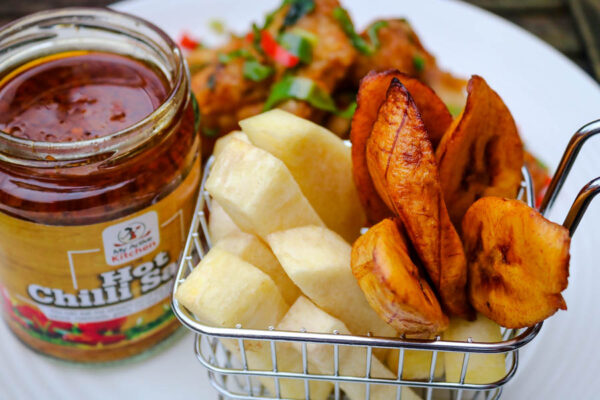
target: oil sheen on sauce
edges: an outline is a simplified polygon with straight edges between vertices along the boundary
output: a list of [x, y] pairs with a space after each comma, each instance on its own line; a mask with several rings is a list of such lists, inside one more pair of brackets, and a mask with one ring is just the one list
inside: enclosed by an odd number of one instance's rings
[[132, 126], [153, 112], [167, 97], [166, 85], [161, 75], [139, 60], [112, 53], [92, 52], [72, 52], [41, 58], [21, 66], [0, 81], [0, 130], [18, 138], [44, 142], [65, 142], [86, 140], [105, 136]]

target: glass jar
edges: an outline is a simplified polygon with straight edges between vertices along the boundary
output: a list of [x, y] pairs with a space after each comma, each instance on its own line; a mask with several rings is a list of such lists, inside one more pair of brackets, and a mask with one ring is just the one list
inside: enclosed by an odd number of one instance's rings
[[144, 351], [173, 333], [179, 326], [170, 309], [171, 288], [192, 215], [200, 179], [200, 138], [198, 134], [199, 113], [189, 87], [189, 74], [178, 46], [162, 31], [148, 22], [126, 14], [100, 9], [72, 8], [34, 14], [4, 27], [0, 32], [0, 81], [28, 63], [74, 52], [104, 52], [129, 57], [151, 67], [166, 85], [166, 99], [142, 120], [114, 133], [90, 139], [58, 142], [35, 141], [0, 131], [0, 297], [3, 318], [17, 337], [33, 349], [58, 358], [83, 362], [101, 362], [121, 359]]

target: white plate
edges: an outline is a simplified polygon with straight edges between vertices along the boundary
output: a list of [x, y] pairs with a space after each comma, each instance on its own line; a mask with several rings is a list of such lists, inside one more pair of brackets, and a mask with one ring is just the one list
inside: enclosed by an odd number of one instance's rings
[[[456, 73], [468, 76], [475, 73], [483, 76], [508, 104], [528, 146], [551, 166], [555, 167], [571, 134], [583, 124], [600, 117], [600, 89], [595, 81], [550, 47], [519, 28], [495, 16], [463, 3], [446, 0], [397, 1], [373, 0], [344, 0], [358, 27], [377, 17], [405, 16], [410, 20], [425, 44], [437, 57], [440, 64]], [[0, 399], [128, 399], [215, 399], [215, 393], [208, 385], [206, 374], [193, 356], [191, 335], [187, 335], [174, 346], [146, 361], [113, 368], [80, 368], [51, 361], [26, 350], [0, 323]], [[565, 294], [570, 311], [560, 312], [546, 322], [541, 333], [522, 355], [517, 375], [506, 387], [503, 399], [589, 399], [598, 397], [592, 383], [600, 369], [600, 359], [595, 340], [600, 334], [600, 309], [594, 296], [600, 277], [594, 249], [600, 245], [600, 239], [593, 240], [594, 222], [600, 217], [600, 207], [592, 204], [573, 241], [570, 285]], [[234, 1], [230, 0], [134, 0], [117, 4], [114, 8], [137, 14], [154, 22], [175, 37], [184, 29], [202, 37], [209, 37], [208, 21], [217, 18], [225, 21], [227, 26], [241, 32], [247, 29], [252, 21], [262, 21], [264, 13], [278, 4], [279, 0]], [[600, 145], [592, 142], [587, 150], [583, 151], [551, 216], [555, 221], [562, 221], [566, 211], [580, 187], [600, 172], [600, 160], [592, 149]]]

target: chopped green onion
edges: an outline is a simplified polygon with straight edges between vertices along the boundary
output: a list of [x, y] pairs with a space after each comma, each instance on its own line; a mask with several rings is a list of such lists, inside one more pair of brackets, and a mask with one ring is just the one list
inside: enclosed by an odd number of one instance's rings
[[450, 113], [453, 117], [457, 117], [462, 112], [463, 108], [462, 106], [454, 104], [447, 104], [447, 107]]
[[378, 33], [381, 28], [388, 26], [388, 22], [386, 21], [381, 20], [374, 23], [368, 28], [367, 32], [371, 45], [374, 49], [378, 49], [380, 46], [380, 42], [378, 37]]
[[209, 26], [211, 30], [220, 35], [222, 35], [226, 33], [225, 24], [222, 20], [216, 19], [212, 19], [214, 20], [209, 21]]
[[230, 52], [226, 54], [221, 53], [218, 55], [218, 59], [220, 63], [224, 64], [228, 64], [229, 63], [233, 60], [239, 58], [249, 59], [253, 59], [254, 58], [248, 50], [244, 49], [238, 49]]
[[278, 42], [287, 50], [299, 58], [300, 61], [307, 64], [311, 62], [312, 58], [312, 48], [311, 43], [307, 39], [302, 36], [292, 33], [283, 33], [278, 37]]
[[416, 55], [414, 56], [413, 57], [413, 64], [417, 72], [422, 72], [425, 68], [426, 62], [424, 58], [420, 55]]
[[315, 3], [314, 0], [285, 0], [283, 4], [289, 4], [289, 8], [284, 18], [283, 27], [293, 26], [297, 21], [305, 15], [313, 11], [315, 7]]
[[317, 35], [307, 30], [301, 28], [295, 27], [288, 32], [295, 34], [304, 38], [309, 41], [309, 43], [313, 46], [317, 44], [319, 40]]
[[337, 108], [331, 96], [310, 79], [302, 77], [287, 76], [272, 86], [270, 94], [264, 105], [264, 112], [284, 101], [290, 99], [296, 99], [305, 101], [314, 107], [323, 110], [331, 112], [337, 112]]
[[376, 50], [359, 35], [355, 32], [354, 26], [346, 10], [341, 7], [336, 7], [333, 11], [333, 16], [338, 22], [346, 35], [350, 40], [353, 46], [359, 51], [364, 54], [369, 55], [373, 54]]
[[548, 166], [538, 158], [536, 157], [534, 157], [535, 160], [538, 166], [543, 169], [547, 171], [548, 170], [549, 170]]
[[357, 107], [357, 105], [356, 101], [353, 101], [347, 108], [339, 111], [335, 114], [343, 118], [350, 119], [352, 118]]
[[244, 62], [243, 69], [243, 76], [246, 78], [256, 82], [259, 82], [267, 78], [272, 75], [274, 71], [272, 67], [264, 65], [255, 60], [248, 60]]
[[264, 50], [262, 49], [261, 42], [261, 30], [254, 22], [252, 25], [252, 36], [251, 34], [252, 45], [256, 51], [260, 54], [264, 54]]

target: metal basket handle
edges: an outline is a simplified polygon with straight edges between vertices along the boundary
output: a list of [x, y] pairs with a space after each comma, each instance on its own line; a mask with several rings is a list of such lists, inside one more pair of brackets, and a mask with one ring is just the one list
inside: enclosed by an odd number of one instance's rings
[[[553, 205], [579, 153], [586, 141], [600, 132], [600, 119], [589, 123], [580, 128], [572, 137], [567, 146], [564, 152], [558, 167], [550, 183], [538, 211], [544, 216]], [[573, 232], [579, 221], [578, 219], [574, 225]], [[581, 212], [585, 212], [585, 207]]]
[[563, 226], [568, 229], [571, 237], [573, 236], [576, 230], [588, 207], [597, 194], [600, 193], [600, 176], [584, 186], [578, 194], [571, 207], [563, 223]]

